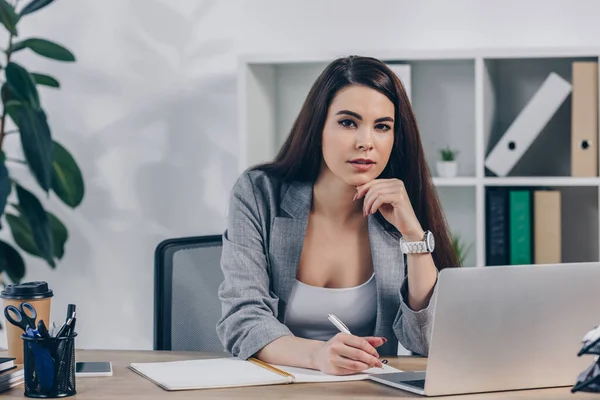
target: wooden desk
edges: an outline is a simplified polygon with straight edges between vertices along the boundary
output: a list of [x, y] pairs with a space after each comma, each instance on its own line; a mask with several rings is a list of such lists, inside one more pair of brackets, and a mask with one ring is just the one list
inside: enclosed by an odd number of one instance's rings
[[[78, 394], [73, 399], [209, 399], [259, 399], [264, 400], [285, 398], [286, 399], [302, 399], [319, 398], [344, 400], [355, 399], [408, 398], [424, 398], [424, 397], [383, 385], [370, 381], [335, 383], [315, 383], [237, 388], [167, 392], [127, 368], [131, 362], [147, 362], [170, 361], [212, 357], [205, 353], [164, 352], [144, 351], [119, 351], [79, 350], [76, 355], [77, 361], [111, 361], [113, 365], [113, 377], [77, 378], [76, 382]], [[458, 396], [436, 397], [440, 399], [449, 398], [457, 400], [464, 399], [543, 399], [547, 400], [575, 398], [600, 398], [599, 394], [581, 393], [571, 394], [569, 388], [561, 388], [490, 393]], [[391, 366], [407, 371], [425, 369], [426, 359], [411, 357], [399, 357], [397, 358], [387, 358]], [[22, 385], [0, 394], [1, 399], [24, 398]]]

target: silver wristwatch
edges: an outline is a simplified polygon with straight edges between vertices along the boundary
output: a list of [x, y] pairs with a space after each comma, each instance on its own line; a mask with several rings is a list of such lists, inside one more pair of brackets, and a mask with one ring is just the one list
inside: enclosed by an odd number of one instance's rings
[[410, 254], [429, 253], [433, 252], [435, 247], [435, 243], [433, 235], [430, 231], [425, 231], [425, 233], [422, 241], [413, 242], [409, 242], [403, 237], [400, 238], [400, 244], [402, 252], [406, 254]]

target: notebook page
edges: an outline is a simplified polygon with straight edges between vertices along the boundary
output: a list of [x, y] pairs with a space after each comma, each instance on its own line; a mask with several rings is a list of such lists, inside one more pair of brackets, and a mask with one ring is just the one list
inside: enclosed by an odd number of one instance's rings
[[308, 369], [277, 365], [272, 365], [275, 367], [289, 373], [293, 374], [295, 377], [294, 383], [334, 382], [341, 382], [348, 381], [367, 380], [369, 375], [399, 372], [403, 372], [402, 371], [393, 367], [384, 364], [383, 369], [379, 368], [371, 368], [357, 374], [340, 376], [336, 375], [329, 375], [317, 370]]
[[147, 378], [166, 390], [180, 390], [250, 386], [281, 384], [288, 383], [288, 379], [280, 376], [252, 363], [233, 357], [228, 358], [187, 360], [183, 361], [148, 363], [133, 363], [129, 366], [136, 372]]

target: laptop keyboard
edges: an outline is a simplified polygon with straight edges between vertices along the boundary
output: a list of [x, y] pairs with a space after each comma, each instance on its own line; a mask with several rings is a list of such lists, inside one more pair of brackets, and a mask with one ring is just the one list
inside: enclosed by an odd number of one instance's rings
[[402, 383], [417, 387], [423, 389], [424, 389], [425, 385], [425, 380], [423, 379], [424, 380], [419, 380], [403, 381]]

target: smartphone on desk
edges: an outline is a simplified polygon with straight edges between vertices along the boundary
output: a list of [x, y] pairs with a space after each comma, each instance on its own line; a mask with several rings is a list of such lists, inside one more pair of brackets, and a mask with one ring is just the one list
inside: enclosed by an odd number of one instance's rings
[[108, 376], [112, 376], [112, 364], [109, 362], [90, 362], [87, 361], [83, 362], [76, 362], [75, 373], [76, 377], [89, 377]]

